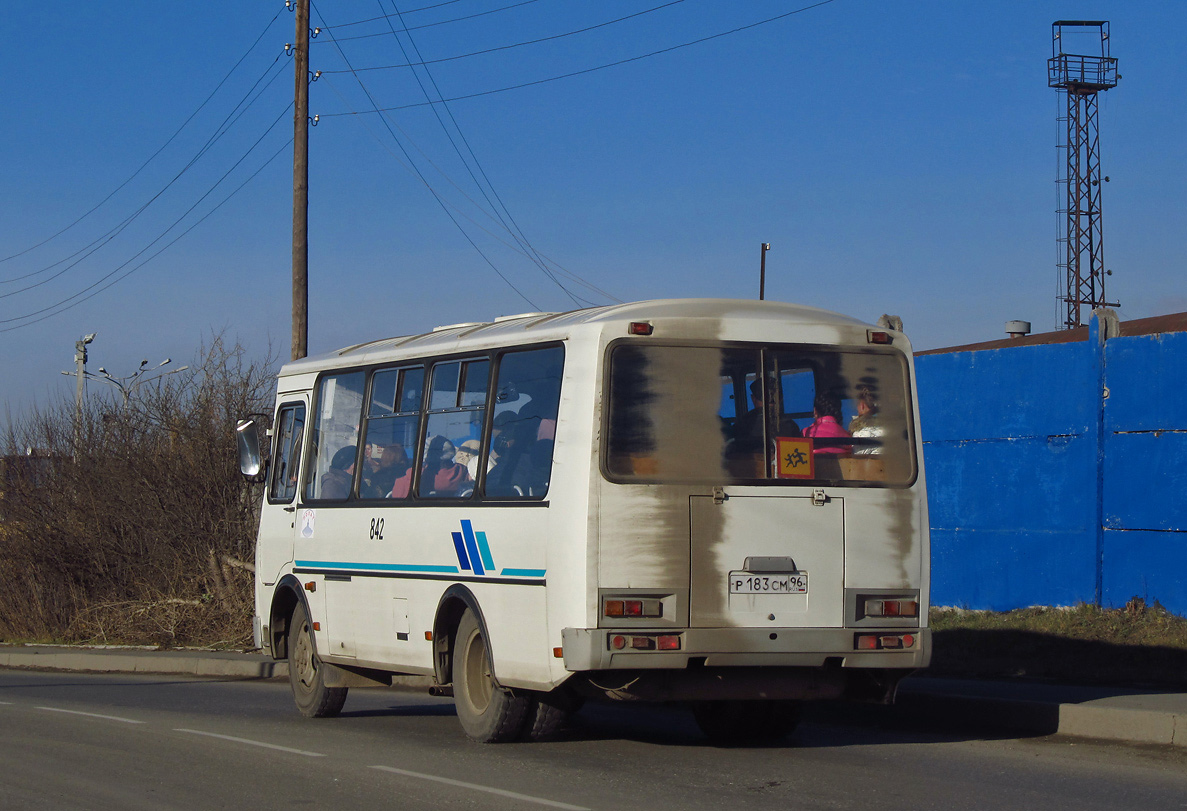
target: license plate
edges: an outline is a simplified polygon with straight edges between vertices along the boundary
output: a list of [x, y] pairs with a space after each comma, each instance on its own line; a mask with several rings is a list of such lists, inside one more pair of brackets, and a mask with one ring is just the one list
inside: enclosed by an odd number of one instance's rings
[[808, 572], [758, 574], [744, 571], [731, 571], [729, 575], [729, 594], [808, 594]]

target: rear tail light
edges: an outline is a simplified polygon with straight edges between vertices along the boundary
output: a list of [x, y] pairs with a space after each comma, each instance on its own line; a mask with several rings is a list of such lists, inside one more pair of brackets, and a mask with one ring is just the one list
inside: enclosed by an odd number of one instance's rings
[[865, 616], [878, 617], [918, 617], [919, 613], [918, 601], [911, 599], [865, 599], [863, 610]]
[[888, 332], [869, 330], [867, 333], [867, 339], [868, 343], [886, 345], [892, 343], [892, 337]]
[[855, 650], [874, 650], [903, 649], [914, 648], [915, 638], [913, 634], [856, 634], [854, 645]]
[[663, 608], [661, 599], [605, 599], [603, 603], [603, 617], [650, 618], [658, 618], [663, 616]]
[[680, 634], [614, 634], [609, 637], [608, 643], [611, 650], [622, 651], [628, 649], [637, 651], [648, 650], [677, 651], [682, 649], [682, 638]]

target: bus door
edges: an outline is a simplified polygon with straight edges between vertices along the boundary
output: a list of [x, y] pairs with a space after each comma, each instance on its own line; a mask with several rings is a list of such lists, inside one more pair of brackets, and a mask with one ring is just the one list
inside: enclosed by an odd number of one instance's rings
[[[357, 564], [365, 559], [366, 532], [362, 528], [367, 519], [366, 513], [349, 507], [361, 450], [359, 441], [366, 377], [362, 370], [322, 375], [318, 381], [302, 475], [302, 494], [294, 529], [296, 568], [322, 572], [322, 579], [315, 583], [316, 593], [307, 595], [314, 613], [313, 618], [321, 626], [318, 638], [319, 651], [324, 655], [355, 656], [355, 625], [349, 617], [360, 581], [356, 576]], [[314, 600], [323, 601], [324, 611], [319, 613]]]
[[273, 428], [274, 446], [269, 476], [266, 504], [261, 513], [256, 549], [257, 577], [264, 586], [272, 586], [276, 581], [283, 566], [293, 560], [294, 542], [294, 530], [298, 529], [299, 509], [297, 502], [298, 478], [308, 406], [308, 394], [282, 395]]

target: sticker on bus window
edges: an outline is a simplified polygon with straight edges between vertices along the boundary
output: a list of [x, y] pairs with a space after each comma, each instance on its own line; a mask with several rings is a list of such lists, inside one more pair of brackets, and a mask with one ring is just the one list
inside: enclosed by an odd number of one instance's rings
[[311, 509], [307, 509], [301, 512], [301, 526], [300, 533], [303, 538], [311, 538], [314, 536], [315, 522], [315, 510]]
[[778, 477], [783, 478], [796, 478], [809, 479], [814, 478], [814, 461], [812, 439], [807, 438], [776, 437]]

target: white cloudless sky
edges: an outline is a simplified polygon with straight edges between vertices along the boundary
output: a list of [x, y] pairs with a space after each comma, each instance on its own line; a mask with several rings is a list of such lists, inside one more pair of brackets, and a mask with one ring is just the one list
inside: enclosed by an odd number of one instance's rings
[[[900, 314], [917, 350], [1003, 337], [1007, 319], [1031, 320], [1037, 332], [1056, 328], [1059, 97], [1045, 82], [1053, 20], [1108, 20], [1122, 81], [1099, 99], [1108, 288], [1124, 320], [1187, 310], [1183, 241], [1187, 228], [1184, 26], [1181, 2], [978, 2], [835, 0], [748, 30], [570, 78], [452, 102], [428, 108], [410, 68], [370, 69], [429, 60], [416, 75], [427, 90], [450, 99], [572, 73], [687, 43], [804, 8], [811, 0], [643, 0], [321, 0], [314, 4], [311, 68], [324, 73], [311, 87], [309, 256], [311, 353], [449, 323], [611, 302], [664, 297], [757, 297], [760, 243], [769, 241], [767, 297], [824, 307], [874, 321], [882, 313]], [[294, 17], [281, 0], [107, 3], [6, 2], [5, 76], [0, 134], [0, 400], [14, 412], [73, 390], [73, 341], [94, 331], [89, 367], [129, 375], [142, 360], [185, 362], [213, 330], [238, 339], [254, 354], [289, 355], [293, 68], [283, 46], [294, 39]], [[535, 251], [597, 288], [592, 290], [551, 269], [563, 286], [514, 249], [474, 178], [512, 217]]]

